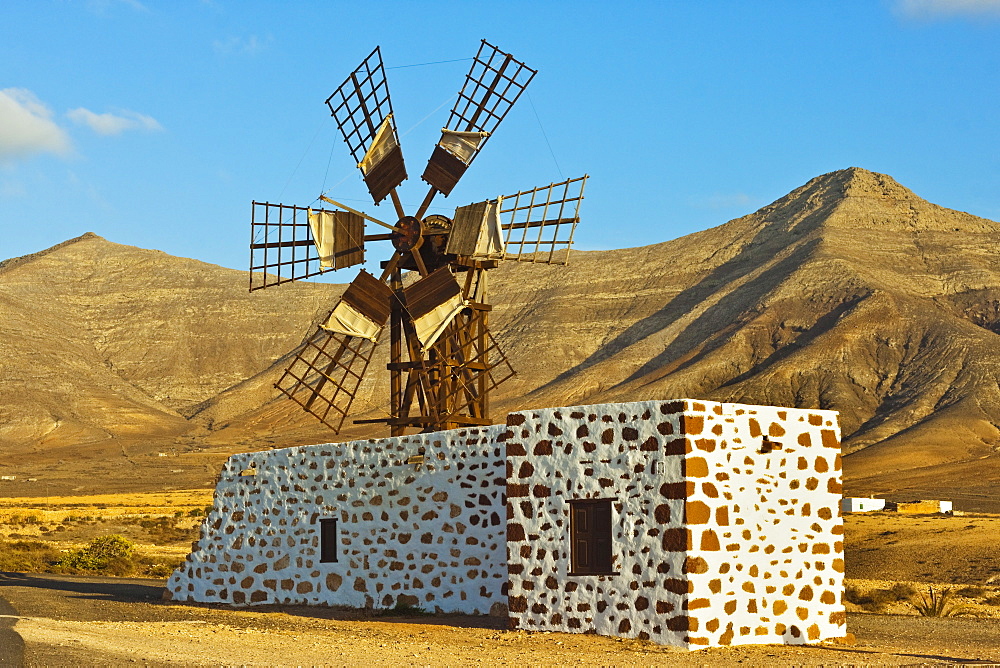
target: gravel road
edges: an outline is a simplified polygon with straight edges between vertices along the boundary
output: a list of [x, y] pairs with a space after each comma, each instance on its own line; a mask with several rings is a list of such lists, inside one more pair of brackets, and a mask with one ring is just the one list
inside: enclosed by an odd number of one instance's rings
[[150, 666], [207, 665], [463, 665], [474, 664], [519, 665], [597, 665], [746, 666], [801, 665], [805, 666], [979, 664], [1000, 661], [1000, 619], [938, 619], [862, 614], [849, 615], [849, 629], [859, 638], [856, 645], [780, 646], [717, 648], [691, 653], [638, 641], [572, 634], [511, 632], [502, 629], [503, 621], [485, 616], [371, 617], [352, 611], [287, 606], [246, 609], [176, 604], [160, 601], [163, 580], [88, 578], [6, 573], [0, 575], [0, 666], [93, 665], [141, 664]]

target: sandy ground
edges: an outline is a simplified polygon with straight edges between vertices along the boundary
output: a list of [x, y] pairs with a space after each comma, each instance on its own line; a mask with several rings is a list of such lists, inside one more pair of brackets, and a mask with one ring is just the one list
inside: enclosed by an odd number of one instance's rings
[[691, 653], [644, 642], [587, 635], [503, 631], [503, 621], [488, 617], [363, 617], [354, 612], [297, 607], [238, 610], [214, 606], [178, 605], [159, 601], [163, 581], [1, 574], [0, 598], [9, 604], [0, 608], [0, 635], [9, 624], [24, 642], [22, 657], [7, 657], [26, 666], [143, 664], [152, 666], [201, 665], [502, 665], [712, 665], [803, 665], [807, 666], [949, 664], [1000, 661], [1000, 620], [932, 619], [886, 615], [850, 614], [848, 627], [858, 638], [856, 645], [762, 646], [712, 649]]

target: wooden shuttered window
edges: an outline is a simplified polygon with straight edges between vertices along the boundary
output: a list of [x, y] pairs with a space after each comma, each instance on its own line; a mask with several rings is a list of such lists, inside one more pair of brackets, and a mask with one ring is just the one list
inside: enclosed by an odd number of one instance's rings
[[581, 575], [596, 574], [613, 574], [612, 561], [612, 499], [570, 501], [571, 566], [573, 574]]
[[320, 563], [338, 562], [337, 519], [333, 518], [320, 520]]

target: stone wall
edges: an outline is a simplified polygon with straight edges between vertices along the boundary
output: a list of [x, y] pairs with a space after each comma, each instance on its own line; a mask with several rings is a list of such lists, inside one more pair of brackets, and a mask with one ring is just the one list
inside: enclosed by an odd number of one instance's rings
[[[507, 450], [508, 590], [511, 626], [534, 630], [552, 630], [647, 638], [657, 643], [693, 647], [726, 644], [783, 642], [800, 643], [844, 635], [842, 526], [839, 513], [840, 483], [839, 433], [835, 413], [685, 400], [670, 402], [646, 402], [525, 411], [508, 416]], [[575, 499], [613, 499], [613, 575], [571, 575], [569, 502]]]
[[[835, 412], [681, 400], [543, 409], [509, 414], [506, 425], [235, 455], [227, 461], [217, 487], [214, 507], [190, 556], [168, 581], [168, 593], [176, 600], [246, 604], [285, 603], [385, 608], [401, 603], [447, 612], [498, 613], [507, 605], [511, 627], [636, 637], [687, 648], [744, 643], [803, 643], [844, 636], [840, 434]], [[600, 575], [572, 571], [570, 503], [597, 499], [610, 515], [610, 563]], [[337, 562], [320, 561], [322, 520], [337, 519]]]
[[[486, 613], [507, 603], [502, 591], [505, 580], [504, 453], [497, 440], [504, 426], [491, 426], [377, 440], [321, 445], [235, 455], [226, 462], [216, 489], [214, 506], [188, 559], [170, 578], [166, 590], [174, 600], [239, 604], [274, 603], [386, 608], [400, 603], [449, 612]], [[320, 563], [320, 519], [337, 518], [338, 562]]]

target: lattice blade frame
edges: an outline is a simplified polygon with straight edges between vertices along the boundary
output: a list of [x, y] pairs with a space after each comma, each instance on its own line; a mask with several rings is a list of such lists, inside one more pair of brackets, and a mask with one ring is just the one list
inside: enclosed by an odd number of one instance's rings
[[380, 49], [376, 47], [371, 53], [325, 101], [338, 126], [355, 162], [360, 164], [370, 148], [379, 128], [387, 117], [397, 147], [364, 177], [376, 205], [407, 177], [401, 151], [398, 145], [398, 134]]
[[[462, 407], [469, 408], [477, 403], [479, 397], [490, 392], [503, 382], [513, 377], [516, 373], [483, 321], [484, 314], [473, 310], [454, 321], [443, 336], [432, 347], [433, 354], [429, 358], [450, 362], [442, 365], [441, 376], [446, 379], [435, 387], [436, 394], [431, 402], [439, 406]], [[461, 413], [456, 411], [455, 416]]]
[[[302, 279], [364, 262], [364, 248], [363, 225], [339, 226], [340, 230], [358, 238], [352, 240], [344, 239], [338, 243], [337, 261], [335, 267], [322, 268], [309, 223], [308, 215], [309, 209], [305, 207], [252, 201], [250, 256], [250, 292]], [[340, 215], [345, 212], [314, 209], [312, 211]]]
[[[492, 134], [538, 71], [528, 67], [497, 47], [483, 40], [445, 126], [448, 130], [486, 132]], [[488, 140], [488, 136], [468, 161], [469, 165]]]
[[505, 231], [505, 259], [528, 262], [566, 265], [568, 261], [576, 226], [579, 221], [579, 209], [584, 197], [584, 188], [589, 175], [584, 176], [517, 193], [502, 198], [500, 209], [501, 228]]
[[466, 159], [455, 156], [439, 144], [434, 149], [422, 176], [425, 181], [447, 196], [467, 170], [493, 133], [537, 72], [483, 39], [449, 116], [445, 129], [460, 132], [482, 132], [487, 134]]
[[371, 340], [329, 332], [319, 327], [297, 354], [275, 387], [335, 432], [339, 433], [346, 418], [374, 353], [375, 345]]

